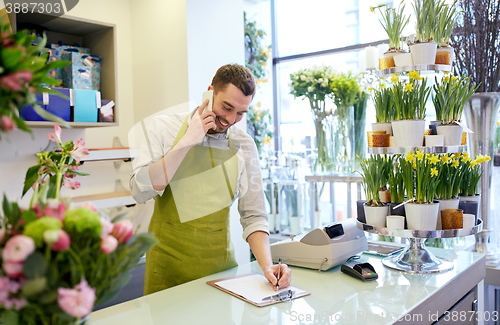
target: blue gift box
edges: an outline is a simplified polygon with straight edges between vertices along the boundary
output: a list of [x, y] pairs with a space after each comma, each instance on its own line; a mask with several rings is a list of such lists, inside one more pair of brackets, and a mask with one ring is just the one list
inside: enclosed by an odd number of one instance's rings
[[70, 121], [71, 114], [70, 93], [70, 89], [60, 88], [52, 88], [64, 95], [68, 97], [66, 98], [53, 94], [49, 94], [49, 101], [47, 107], [46, 105], [46, 110], [50, 113], [59, 117], [66, 121]]
[[90, 54], [91, 54], [91, 52], [90, 48], [86, 48], [77, 46], [64, 45], [56, 44], [51, 44], [51, 48], [54, 49], [62, 51], [64, 51], [68, 49], [75, 50], [81, 53]]
[[74, 89], [74, 122], [97, 122], [98, 118], [97, 95], [98, 91], [94, 90]]
[[83, 53], [71, 51], [64, 51], [61, 55], [61, 59], [69, 61], [74, 65], [81, 65], [92, 66], [96, 65], [100, 66], [101, 59], [100, 56], [96, 55], [91, 55]]
[[[46, 119], [45, 119], [39, 115], [38, 114], [31, 105], [27, 105], [22, 107], [21, 106], [20, 114], [22, 118], [26, 121], [46, 121]], [[37, 93], [36, 96], [37, 101], [38, 101], [40, 106], [44, 109], [46, 109], [46, 105], [43, 105], [43, 96], [41, 93]]]
[[91, 67], [83, 65], [71, 65], [63, 68], [62, 73], [63, 87], [67, 88], [78, 89], [96, 90], [100, 90], [100, 72], [101, 68], [99, 63]]

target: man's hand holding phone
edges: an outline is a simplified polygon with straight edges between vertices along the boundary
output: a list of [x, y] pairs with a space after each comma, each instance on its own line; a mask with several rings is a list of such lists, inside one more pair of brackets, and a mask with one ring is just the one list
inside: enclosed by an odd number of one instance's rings
[[[189, 126], [185, 135], [186, 140], [187, 140], [189, 145], [195, 145], [201, 142], [204, 137], [210, 128], [215, 130], [216, 126], [215, 121], [215, 115], [211, 109], [211, 98], [206, 98], [203, 102], [199, 107], [191, 119]], [[204, 93], [204, 99], [206, 96], [207, 92]]]

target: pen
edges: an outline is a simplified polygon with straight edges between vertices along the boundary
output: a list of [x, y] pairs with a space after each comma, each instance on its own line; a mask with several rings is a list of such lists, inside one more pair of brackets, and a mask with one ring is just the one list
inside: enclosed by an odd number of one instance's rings
[[276, 286], [276, 290], [279, 290], [279, 282], [280, 278], [281, 262], [281, 258], [279, 258], [278, 271], [277, 282]]

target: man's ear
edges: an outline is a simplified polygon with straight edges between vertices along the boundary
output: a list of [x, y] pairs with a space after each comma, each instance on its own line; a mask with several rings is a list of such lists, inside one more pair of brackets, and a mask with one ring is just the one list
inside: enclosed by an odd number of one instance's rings
[[214, 90], [214, 87], [211, 85], [210, 85], [207, 90]]

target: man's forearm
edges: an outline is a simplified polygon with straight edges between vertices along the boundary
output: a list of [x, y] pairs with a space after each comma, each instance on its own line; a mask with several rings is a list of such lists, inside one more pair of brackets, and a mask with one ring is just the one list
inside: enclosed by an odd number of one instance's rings
[[273, 265], [269, 241], [269, 235], [265, 232], [260, 231], [256, 231], [251, 234], [247, 237], [247, 241], [262, 270], [264, 270], [269, 267]]

